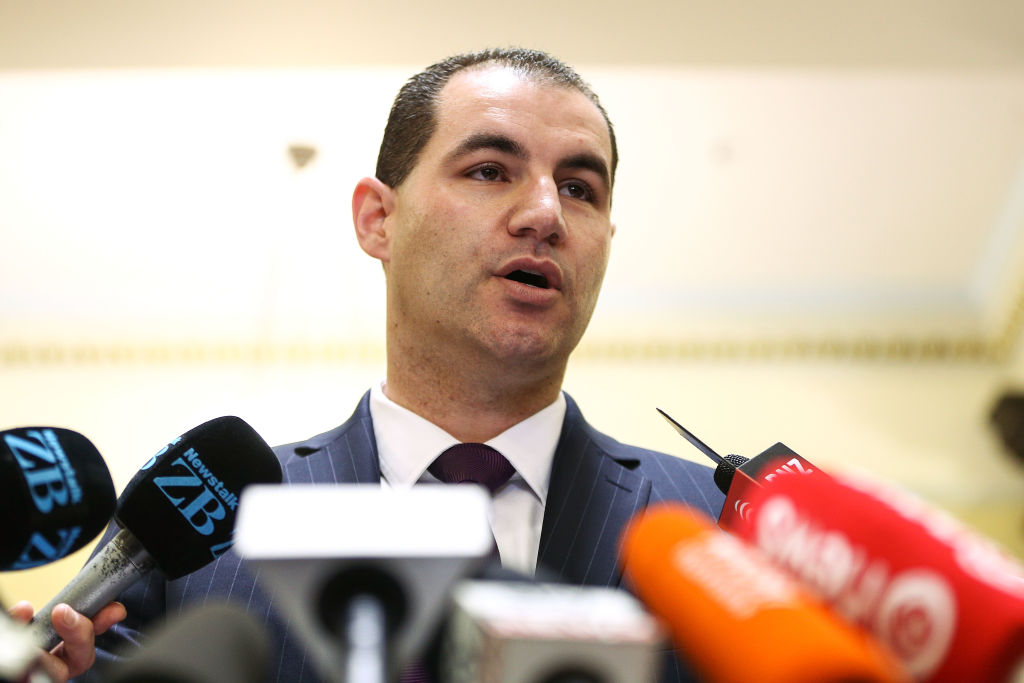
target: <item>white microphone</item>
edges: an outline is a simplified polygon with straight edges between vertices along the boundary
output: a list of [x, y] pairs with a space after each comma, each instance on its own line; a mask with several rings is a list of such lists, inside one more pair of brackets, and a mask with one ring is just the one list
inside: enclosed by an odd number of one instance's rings
[[480, 581], [463, 581], [453, 592], [453, 610], [441, 657], [442, 680], [448, 683], [483, 683], [489, 681], [508, 683], [647, 683], [657, 679], [667, 641], [656, 620], [628, 593], [613, 588], [571, 586], [547, 583]]
[[53, 679], [42, 668], [40, 659], [42, 654], [27, 626], [10, 618], [4, 610], [0, 609], [0, 681], [10, 681], [22, 683], [52, 683]]
[[265, 586], [307, 647], [321, 675], [329, 680], [362, 681], [394, 680], [402, 669], [422, 656], [430, 637], [446, 613], [452, 589], [459, 580], [481, 568], [494, 544], [489, 525], [490, 498], [483, 487], [430, 485], [388, 490], [376, 484], [295, 484], [286, 486], [251, 486], [242, 495], [236, 532], [236, 551], [259, 571], [258, 581]]

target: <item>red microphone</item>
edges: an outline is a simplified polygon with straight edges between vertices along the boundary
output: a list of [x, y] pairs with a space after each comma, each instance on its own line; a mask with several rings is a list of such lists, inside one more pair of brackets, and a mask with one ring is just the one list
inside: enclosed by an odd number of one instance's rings
[[726, 496], [718, 521], [720, 527], [729, 531], [751, 512], [751, 498], [754, 492], [784, 476], [815, 476], [822, 474], [818, 468], [780, 442], [751, 459], [733, 454], [721, 456], [663, 410], [658, 408], [659, 412], [679, 434], [716, 463], [714, 482]]
[[718, 529], [709, 516], [680, 504], [662, 504], [649, 508], [630, 523], [623, 536], [622, 554], [625, 577], [649, 610], [664, 621], [677, 648], [705, 681], [757, 681], [761, 683], [865, 683], [909, 680], [902, 666], [867, 633], [839, 618], [793, 579], [742, 541]]
[[721, 528], [731, 530], [752, 513], [753, 507], [753, 500], [758, 490], [766, 486], [772, 486], [778, 480], [795, 476], [808, 477], [827, 476], [815, 466], [780, 442], [753, 458], [737, 466], [726, 491], [726, 498], [718, 522]]
[[732, 530], [803, 581], [848, 619], [871, 631], [900, 658], [915, 679], [932, 683], [993, 683], [1007, 681], [1016, 667], [1024, 665], [1024, 568], [988, 541], [972, 533], [956, 521], [906, 493], [878, 484], [821, 475], [813, 477], [779, 477], [772, 485], [749, 491], [750, 511], [734, 525]]

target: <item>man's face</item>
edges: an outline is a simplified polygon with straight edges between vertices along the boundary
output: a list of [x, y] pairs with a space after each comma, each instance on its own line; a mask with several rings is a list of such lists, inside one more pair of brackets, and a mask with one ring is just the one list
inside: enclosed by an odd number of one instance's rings
[[582, 335], [594, 309], [608, 259], [613, 227], [610, 221], [611, 143], [606, 123], [596, 106], [575, 89], [524, 79], [505, 68], [491, 66], [457, 73], [440, 93], [436, 128], [409, 176], [396, 190], [394, 211], [389, 215], [391, 238], [385, 266], [388, 279], [389, 324], [405, 341], [440, 345], [456, 359], [469, 361], [475, 352], [505, 362], [565, 363]]

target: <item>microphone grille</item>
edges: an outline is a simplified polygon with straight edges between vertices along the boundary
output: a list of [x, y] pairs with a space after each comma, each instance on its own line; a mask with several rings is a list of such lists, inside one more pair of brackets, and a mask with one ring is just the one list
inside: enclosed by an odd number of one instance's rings
[[734, 454], [730, 454], [723, 457], [723, 461], [717, 467], [714, 473], [714, 480], [719, 489], [723, 492], [727, 494], [731, 485], [736, 469], [746, 463], [750, 459]]

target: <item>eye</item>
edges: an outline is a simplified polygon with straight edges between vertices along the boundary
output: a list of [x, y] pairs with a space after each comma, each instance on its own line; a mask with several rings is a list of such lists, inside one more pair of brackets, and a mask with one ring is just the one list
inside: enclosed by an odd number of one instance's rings
[[502, 169], [498, 166], [491, 164], [477, 167], [466, 173], [466, 176], [473, 179], [491, 182], [496, 182], [504, 179], [504, 174]]
[[560, 187], [560, 193], [566, 196], [585, 201], [590, 202], [594, 201], [594, 193], [587, 184], [580, 181], [566, 181]]

